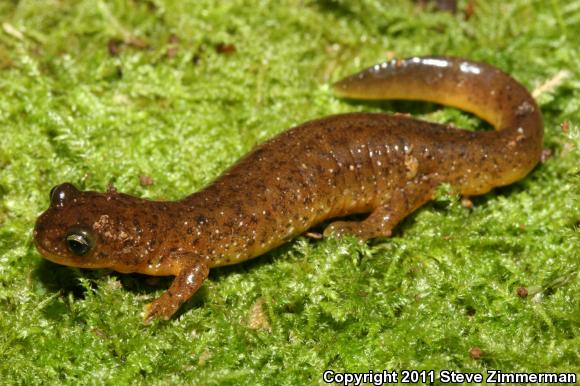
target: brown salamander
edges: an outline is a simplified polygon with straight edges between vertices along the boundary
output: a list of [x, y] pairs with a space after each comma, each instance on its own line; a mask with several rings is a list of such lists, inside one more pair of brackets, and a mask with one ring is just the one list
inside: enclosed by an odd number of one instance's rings
[[176, 275], [173, 283], [163, 295], [148, 305], [144, 322], [157, 318], [168, 319], [197, 291], [207, 276], [210, 268], [238, 263], [262, 254], [304, 232], [321, 221], [356, 213], [371, 213], [363, 221], [334, 221], [325, 229], [324, 235], [354, 235], [362, 239], [390, 236], [397, 223], [433, 197], [436, 188], [442, 183], [449, 183], [454, 191], [464, 196], [479, 195], [522, 178], [537, 164], [542, 151], [543, 127], [541, 114], [533, 98], [523, 86], [501, 71], [489, 65], [451, 57], [413, 57], [376, 65], [336, 83], [333, 88], [337, 96], [360, 99], [406, 99], [430, 101], [461, 108], [491, 123], [498, 130], [486, 132], [470, 132], [405, 116], [382, 113], [348, 113], [314, 120], [288, 130], [260, 145], [230, 168], [203, 190], [177, 201], [152, 201], [109, 190], [105, 193], [78, 190], [68, 182], [54, 187], [50, 193], [50, 207], [38, 218], [34, 231], [34, 239], [39, 252], [49, 260], [69, 266], [88, 268], [109, 268], [123, 273], [136, 272], [151, 275]]

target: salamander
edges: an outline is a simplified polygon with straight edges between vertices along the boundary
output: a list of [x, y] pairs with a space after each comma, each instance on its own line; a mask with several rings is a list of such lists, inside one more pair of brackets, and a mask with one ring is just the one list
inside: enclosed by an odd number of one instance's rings
[[324, 237], [351, 235], [363, 240], [389, 236], [400, 221], [432, 198], [439, 185], [446, 182], [459, 196], [483, 195], [495, 187], [511, 184], [527, 175], [539, 161], [543, 144], [543, 125], [541, 113], [533, 98], [523, 86], [502, 71], [490, 65], [453, 57], [426, 56], [395, 60], [376, 65], [335, 83], [332, 88], [338, 97], [367, 100], [400, 99], [429, 101], [462, 109], [490, 123], [497, 130], [474, 132], [423, 121], [401, 114], [373, 113], [347, 113], [313, 120], [287, 130], [258, 146], [203, 189], [177, 201], [153, 201], [121, 193], [112, 188], [103, 193], [79, 190], [69, 183], [58, 184], [50, 191], [50, 206], [36, 221], [33, 238], [40, 254], [51, 261], [69, 266], [87, 268], [107, 268], [124, 273], [176, 276], [168, 290], [146, 307], [144, 322], [148, 323], [155, 319], [169, 319], [200, 287], [208, 275], [210, 268], [234, 264], [256, 257], [294, 238], [320, 222], [353, 214], [370, 214], [360, 221], [333, 220], [324, 230]]

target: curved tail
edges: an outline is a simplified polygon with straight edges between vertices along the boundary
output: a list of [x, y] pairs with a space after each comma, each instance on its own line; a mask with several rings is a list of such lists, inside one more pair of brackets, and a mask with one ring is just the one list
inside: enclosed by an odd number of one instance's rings
[[368, 100], [391, 99], [419, 100], [433, 102], [458, 108], [473, 113], [491, 124], [499, 131], [490, 141], [495, 141], [497, 146], [505, 146], [514, 170], [500, 184], [510, 183], [528, 173], [539, 161], [543, 146], [543, 125], [541, 113], [534, 99], [524, 87], [508, 75], [493, 66], [454, 57], [427, 56], [395, 60], [376, 65], [337, 82], [333, 87], [335, 94], [342, 97]]

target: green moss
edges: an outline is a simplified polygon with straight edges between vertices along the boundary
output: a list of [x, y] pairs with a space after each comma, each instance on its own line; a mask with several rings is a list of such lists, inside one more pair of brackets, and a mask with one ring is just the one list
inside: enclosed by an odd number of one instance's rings
[[[484, 372], [487, 367], [509, 371], [579, 372], [580, 318], [578, 277], [580, 202], [580, 103], [577, 36], [580, 31], [579, 1], [478, 1], [473, 18], [428, 11], [408, 2], [351, 1], [261, 2], [165, 1], [43, 1], [1, 2], [0, 71], [0, 376], [3, 383], [122, 383], [279, 384], [320, 383], [322, 370], [447, 369]], [[47, 206], [50, 187], [67, 180], [87, 189], [101, 190], [112, 181], [119, 190], [145, 197], [179, 198], [203, 186], [253, 146], [292, 125], [332, 113], [405, 107], [425, 119], [477, 128], [480, 121], [452, 110], [412, 104], [354, 104], [332, 98], [327, 83], [384, 59], [390, 50], [402, 57], [415, 54], [454, 54], [488, 62], [504, 68], [532, 90], [565, 69], [571, 76], [539, 97], [546, 125], [546, 145], [554, 154], [523, 181], [475, 199], [473, 210], [464, 209], [455, 198], [441, 197], [401, 224], [393, 238], [360, 245], [354, 239], [313, 241], [301, 238], [261, 258], [237, 266], [214, 270], [206, 284], [175, 320], [145, 328], [141, 323], [142, 306], [164, 291], [168, 281], [151, 287], [144, 277], [74, 270], [42, 261], [32, 244], [31, 231], [36, 216]], [[271, 328], [251, 329], [249, 319], [258, 298]], [[214, 49], [220, 43], [234, 44], [235, 52], [226, 55]], [[139, 175], [150, 175], [156, 183], [145, 188], [139, 185]], [[469, 349], [478, 346], [484, 353], [480, 360], [471, 359]], [[528, 298], [516, 297], [517, 287], [528, 287]], [[563, 121], [571, 122], [568, 134], [559, 127]], [[172, 33], [180, 42], [170, 43]]]

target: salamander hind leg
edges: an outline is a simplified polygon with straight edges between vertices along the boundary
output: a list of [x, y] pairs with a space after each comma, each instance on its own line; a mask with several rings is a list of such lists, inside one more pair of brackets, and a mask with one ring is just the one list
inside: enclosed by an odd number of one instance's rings
[[340, 237], [347, 235], [351, 235], [364, 240], [380, 237], [390, 237], [392, 233], [392, 229], [403, 219], [424, 204], [432, 199], [438, 186], [443, 181], [436, 175], [430, 175], [415, 179], [407, 182], [405, 186], [396, 190], [391, 194], [377, 207], [376, 207], [366, 219], [361, 221], [337, 221], [330, 224], [324, 231], [324, 236], [327, 237], [331, 235]]
[[161, 296], [145, 307], [146, 308], [144, 320], [144, 324], [148, 324], [155, 319], [161, 319], [168, 320], [179, 308], [186, 301], [200, 288], [209, 273], [209, 267], [204, 263], [197, 260], [195, 262], [182, 268], [179, 273], [175, 278], [169, 289]]

